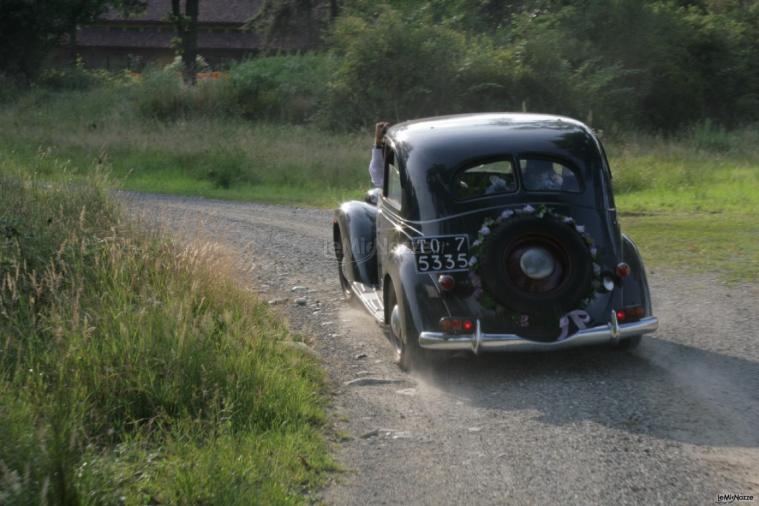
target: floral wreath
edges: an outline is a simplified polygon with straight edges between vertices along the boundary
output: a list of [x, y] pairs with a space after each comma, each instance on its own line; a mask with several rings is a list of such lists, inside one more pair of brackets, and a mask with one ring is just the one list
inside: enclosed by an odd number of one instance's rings
[[[494, 309], [499, 305], [488, 292], [483, 289], [480, 273], [480, 258], [485, 254], [488, 244], [488, 237], [493, 229], [502, 223], [519, 216], [534, 216], [541, 219], [550, 217], [572, 228], [581, 236], [588, 248], [593, 262], [592, 267], [592, 293], [582, 300], [580, 308], [569, 312], [560, 318], [560, 326], [562, 330], [559, 340], [566, 339], [570, 320], [580, 329], [585, 328], [585, 324], [590, 321], [590, 317], [584, 310], [590, 302], [592, 295], [602, 287], [601, 276], [601, 268], [597, 261], [598, 251], [593, 238], [586, 230], [584, 225], [577, 224], [573, 218], [558, 213], [542, 205], [537, 208], [527, 205], [520, 209], [507, 209], [503, 211], [495, 218], [486, 218], [479, 229], [477, 239], [470, 244], [469, 273], [469, 279], [475, 289], [473, 294], [483, 306]], [[520, 315], [515, 314], [511, 316], [515, 322], [520, 321]]]

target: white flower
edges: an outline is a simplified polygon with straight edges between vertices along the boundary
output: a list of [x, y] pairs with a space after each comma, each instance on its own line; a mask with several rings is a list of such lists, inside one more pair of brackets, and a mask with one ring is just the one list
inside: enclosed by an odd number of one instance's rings
[[481, 234], [484, 236], [488, 235], [490, 233], [490, 229], [487, 225], [483, 225], [479, 232]]
[[592, 256], [592, 257], [596, 257], [597, 253], [597, 249], [596, 247], [592, 247], [590, 248], [590, 252]]
[[577, 232], [582, 234], [583, 233], [585, 232], [585, 226], [581, 225], [578, 225], [575, 227]]
[[478, 260], [476, 256], [472, 256], [469, 261], [469, 265], [470, 267], [475, 265], [476, 264]]
[[531, 214], [535, 212], [535, 208], [528, 204], [522, 210], [523, 213], [527, 214]]
[[568, 224], [574, 224], [574, 220], [572, 217], [566, 216], [563, 219], [563, 223]]
[[471, 244], [472, 247], [477, 247], [481, 245], [482, 243], [483, 242], [478, 239]]
[[501, 219], [507, 219], [514, 215], [514, 211], [510, 209], [507, 209], [502, 212], [500, 216]]

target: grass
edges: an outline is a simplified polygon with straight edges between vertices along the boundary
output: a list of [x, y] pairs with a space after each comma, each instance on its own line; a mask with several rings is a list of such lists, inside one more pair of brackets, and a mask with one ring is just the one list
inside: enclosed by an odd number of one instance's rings
[[623, 229], [638, 242], [648, 263], [656, 267], [669, 267], [692, 272], [709, 272], [728, 281], [754, 281], [759, 278], [759, 148], [759, 131], [753, 130], [717, 134], [710, 142], [708, 126], [692, 132], [690, 137], [678, 142], [654, 138], [632, 138], [609, 144], [610, 156], [615, 178], [615, 186]]
[[[369, 184], [367, 175], [369, 133], [336, 134], [311, 126], [280, 125], [245, 121], [227, 111], [216, 113], [204, 106], [202, 113], [190, 114], [171, 122], [161, 122], [140, 116], [141, 92], [133, 86], [99, 88], [88, 92], [31, 92], [0, 108], [0, 160], [27, 167], [49, 179], [64, 174], [85, 178], [93, 166], [108, 164], [120, 188], [144, 191], [333, 208], [345, 199], [359, 197]], [[752, 241], [759, 205], [759, 128], [728, 133], [706, 122], [674, 139], [640, 135], [621, 135], [605, 141], [615, 178], [617, 202], [626, 231], [639, 242], [645, 257], [652, 266], [674, 265], [698, 271], [718, 271], [726, 280], [756, 276], [759, 241]], [[667, 247], [678, 236], [678, 248]]]
[[286, 327], [257, 299], [231, 282], [224, 254], [208, 246], [180, 248], [167, 241], [141, 233], [120, 222], [118, 209], [108, 198], [102, 182], [61, 181], [51, 184], [4, 160], [0, 162], [0, 504], [300, 504], [323, 482], [325, 473], [333, 468], [323, 436], [324, 410], [323, 373], [313, 358], [280, 343], [292, 339]]
[[167, 123], [141, 117], [135, 112], [133, 90], [121, 88], [121, 94], [108, 87], [89, 92], [69, 92], [62, 94], [32, 93], [0, 110], [0, 156], [33, 169], [46, 177], [54, 177], [65, 170], [75, 175], [86, 175], [93, 166], [107, 162], [114, 178], [125, 189], [274, 202], [293, 202], [329, 207], [337, 204], [347, 195], [357, 195], [366, 190], [368, 145], [366, 136], [329, 133], [315, 128], [248, 122], [234, 116], [193, 118]]

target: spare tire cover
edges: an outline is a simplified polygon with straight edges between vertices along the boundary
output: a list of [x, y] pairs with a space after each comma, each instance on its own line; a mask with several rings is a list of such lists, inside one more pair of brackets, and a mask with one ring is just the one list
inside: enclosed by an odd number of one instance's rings
[[[581, 299], [589, 294], [592, 282], [593, 262], [588, 246], [585, 241], [573, 228], [550, 217], [538, 218], [531, 215], [506, 221], [495, 228], [488, 239], [485, 254], [481, 261], [480, 273], [483, 285], [499, 303], [517, 312], [555, 318], [577, 307]], [[537, 250], [543, 258], [547, 252], [554, 262], [550, 275], [546, 276], [544, 272], [536, 279], [525, 272], [522, 256], [526, 254], [535, 256]]]

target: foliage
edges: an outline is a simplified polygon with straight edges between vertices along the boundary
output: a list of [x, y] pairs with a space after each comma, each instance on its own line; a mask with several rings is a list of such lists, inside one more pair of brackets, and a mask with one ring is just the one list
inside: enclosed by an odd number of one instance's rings
[[446, 104], [455, 103], [456, 91], [452, 87], [459, 62], [465, 50], [465, 40], [462, 35], [445, 27], [423, 24], [409, 26], [398, 12], [388, 8], [383, 10], [376, 22], [369, 22], [356, 16], [343, 17], [338, 22], [331, 40], [341, 65], [330, 85], [330, 101], [327, 108], [333, 124], [349, 125], [373, 122], [382, 118], [397, 121], [401, 119], [446, 112]]
[[268, 57], [248, 60], [232, 67], [229, 73], [233, 98], [240, 113], [247, 118], [275, 120], [286, 122], [301, 122], [313, 118], [319, 111], [323, 103], [327, 85], [332, 76], [336, 64], [335, 60], [325, 55], [309, 54]]
[[85, 68], [83, 61], [79, 58], [74, 65], [61, 68], [52, 68], [44, 69], [40, 74], [37, 80], [37, 84], [53, 90], [88, 90], [93, 88], [110, 84], [118, 84], [128, 82], [125, 78], [124, 74], [111, 73], [107, 71], [99, 69], [89, 69]]
[[145, 4], [143, 0], [0, 0], [0, 72], [21, 80], [34, 78], [43, 64], [48, 52], [63, 40], [64, 35], [68, 37], [69, 44], [74, 41], [77, 25], [91, 22], [106, 12], [109, 7], [117, 8], [125, 12], [134, 12], [143, 9]]
[[707, 118], [727, 126], [754, 121], [759, 113], [759, 65], [753, 55], [759, 46], [759, 2], [680, 2], [661, 0], [587, 0], [572, 2], [539, 0], [518, 2], [433, 0], [413, 4], [396, 1], [376, 2], [354, 1], [335, 25], [330, 39], [333, 52], [341, 57], [341, 66], [331, 85], [330, 117], [351, 124], [369, 124], [379, 117], [396, 119], [455, 112], [514, 109], [563, 114], [586, 120], [605, 129], [634, 127], [667, 132]]
[[[172, 62], [164, 67], [163, 70], [166, 72], [182, 73], [183, 69], [183, 63], [181, 55], [177, 55]], [[206, 59], [201, 55], [197, 55], [195, 59], [195, 70], [198, 72], [205, 72], [211, 69]]]
[[195, 116], [204, 116], [209, 117], [230, 115], [234, 109], [233, 104], [233, 98], [229, 90], [229, 83], [225, 80], [216, 80], [202, 81], [193, 86], [185, 84], [176, 73], [170, 70], [161, 72], [157, 71], [147, 73], [141, 81], [136, 84], [132, 92], [137, 110], [143, 117], [163, 121], [174, 121]]
[[261, 35], [265, 44], [274, 47], [289, 46], [313, 48], [319, 44], [322, 33], [339, 13], [340, 5], [340, 0], [264, 0], [257, 13], [245, 23], [245, 28]]
[[119, 221], [118, 212], [99, 183], [48, 184], [20, 174], [7, 161], [0, 164], [0, 326], [3, 352], [0, 356], [0, 499], [5, 504], [117, 504], [173, 503], [190, 504], [289, 504], [301, 502], [303, 491], [321, 482], [321, 472], [331, 467], [319, 429], [324, 420], [321, 372], [313, 359], [280, 343], [290, 339], [286, 328], [263, 305], [230, 281], [229, 262], [209, 245], [180, 248], [166, 241], [141, 235]]

